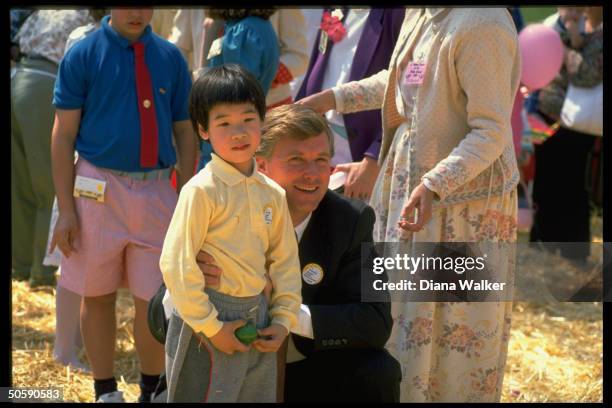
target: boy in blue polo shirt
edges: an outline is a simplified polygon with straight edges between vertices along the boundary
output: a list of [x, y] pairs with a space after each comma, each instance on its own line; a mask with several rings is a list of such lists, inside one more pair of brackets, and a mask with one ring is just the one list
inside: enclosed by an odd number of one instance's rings
[[[164, 349], [148, 332], [146, 315], [148, 302], [162, 282], [159, 260], [163, 240], [178, 197], [169, 182], [171, 170], [176, 164], [178, 189], [193, 175], [197, 140], [189, 121], [188, 102], [191, 80], [187, 66], [178, 48], [154, 34], [149, 26], [153, 10], [114, 9], [102, 21], [102, 27], [73, 46], [61, 62], [55, 87], [53, 103], [57, 109], [52, 136], [52, 159], [53, 177], [58, 199], [59, 217], [52, 239], [51, 250], [57, 245], [63, 253], [60, 282], [64, 287], [83, 296], [81, 323], [84, 345], [93, 371], [96, 400], [103, 402], [123, 402], [122, 392], [118, 391], [113, 369], [116, 329], [115, 302], [117, 288], [128, 286], [135, 303], [134, 338], [141, 366], [141, 402], [148, 401], [164, 365]], [[72, 161], [75, 147], [79, 155], [77, 162]]]

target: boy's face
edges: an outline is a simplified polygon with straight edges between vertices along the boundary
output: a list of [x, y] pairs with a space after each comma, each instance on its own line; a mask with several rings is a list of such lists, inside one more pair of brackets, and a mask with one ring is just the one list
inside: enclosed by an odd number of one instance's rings
[[257, 159], [259, 169], [275, 181], [285, 190], [289, 209], [294, 223], [302, 221], [308, 214], [316, 209], [326, 192], [330, 176], [330, 162], [331, 158], [329, 140], [326, 133], [322, 133], [317, 136], [302, 140], [296, 140], [289, 137], [283, 137], [278, 140], [271, 153], [269, 158], [259, 157]]
[[111, 18], [109, 23], [118, 33], [132, 42], [137, 40], [142, 34], [152, 18], [153, 14], [153, 8], [133, 9], [119, 8], [117, 9], [111, 9]]
[[261, 137], [261, 121], [256, 108], [252, 103], [241, 103], [237, 104], [219, 104], [214, 106], [209, 113], [209, 124], [208, 131], [204, 130], [202, 126], [198, 125], [200, 136], [211, 143], [215, 153], [223, 159], [231, 164], [245, 175], [252, 171], [252, 158], [259, 145]]

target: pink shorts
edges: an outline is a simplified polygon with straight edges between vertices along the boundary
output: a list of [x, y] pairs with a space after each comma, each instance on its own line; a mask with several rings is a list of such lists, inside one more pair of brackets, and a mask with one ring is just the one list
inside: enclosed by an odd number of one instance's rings
[[62, 257], [59, 284], [65, 288], [86, 297], [92, 297], [115, 293], [119, 287], [128, 287], [134, 296], [147, 301], [154, 295], [163, 281], [159, 265], [159, 260], [162, 246], [177, 200], [177, 194], [170, 184], [169, 179], [153, 180], [136, 180], [128, 177], [118, 176], [107, 170], [96, 167], [79, 157], [75, 170], [76, 175], [98, 179], [106, 182], [106, 187], [103, 204], [85, 197], [74, 198], [79, 225], [79, 231], [74, 243], [76, 250], [68, 258]]

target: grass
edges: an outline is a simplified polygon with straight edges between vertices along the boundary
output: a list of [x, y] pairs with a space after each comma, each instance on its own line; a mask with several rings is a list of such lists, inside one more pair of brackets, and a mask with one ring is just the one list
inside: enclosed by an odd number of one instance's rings
[[[522, 301], [514, 303], [511, 333], [501, 398], [501, 402], [603, 402], [603, 306], [601, 302], [562, 303], [558, 302], [539, 303]], [[65, 402], [94, 402], [92, 375], [73, 370], [55, 362], [52, 355], [55, 325], [55, 292], [53, 288], [30, 289], [27, 283], [12, 281], [12, 374], [14, 387], [57, 387], [62, 389]], [[126, 401], [135, 402], [138, 397], [139, 367], [132, 334], [133, 302], [127, 291], [121, 289], [117, 298], [117, 340], [115, 364], [119, 389], [123, 391]], [[530, 248], [528, 267], [535, 271], [539, 268], [563, 265], [563, 261], [555, 258], [554, 254], [542, 254]], [[593, 242], [602, 243], [602, 218], [593, 216], [592, 226]], [[80, 356], [82, 361], [87, 363], [83, 351]], [[524, 243], [525, 235], [521, 234], [520, 240]]]
[[542, 7], [524, 6], [520, 6], [520, 10], [524, 20], [525, 25], [532, 23], [536, 23], [540, 22], [547, 17], [556, 12], [556, 7]]
[[[501, 402], [601, 402], [603, 393], [602, 306], [600, 302], [559, 304], [553, 307], [525, 302], [515, 302]], [[62, 389], [65, 402], [94, 402], [92, 375], [76, 371], [55, 362], [52, 357], [55, 319], [54, 308], [54, 294], [52, 290], [31, 290], [26, 283], [13, 281], [12, 287], [14, 310], [13, 319], [12, 370], [14, 387], [56, 387]], [[119, 389], [123, 391], [127, 402], [136, 402], [139, 393], [138, 378], [138, 365], [131, 332], [132, 316], [131, 299], [125, 291], [120, 291], [118, 297], [118, 341], [116, 349], [116, 369]], [[87, 362], [83, 352], [80, 360]]]

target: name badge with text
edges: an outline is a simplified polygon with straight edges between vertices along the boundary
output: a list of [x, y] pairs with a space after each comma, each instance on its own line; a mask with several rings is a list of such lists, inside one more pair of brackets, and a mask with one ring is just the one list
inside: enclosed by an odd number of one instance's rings
[[83, 197], [93, 199], [101, 203], [105, 202], [104, 201], [104, 195], [106, 184], [106, 182], [101, 180], [80, 176], [77, 175], [75, 179], [74, 189], [73, 193], [74, 197]]
[[406, 85], [421, 85], [423, 82], [426, 70], [426, 63], [411, 62], [406, 70], [405, 81]]

